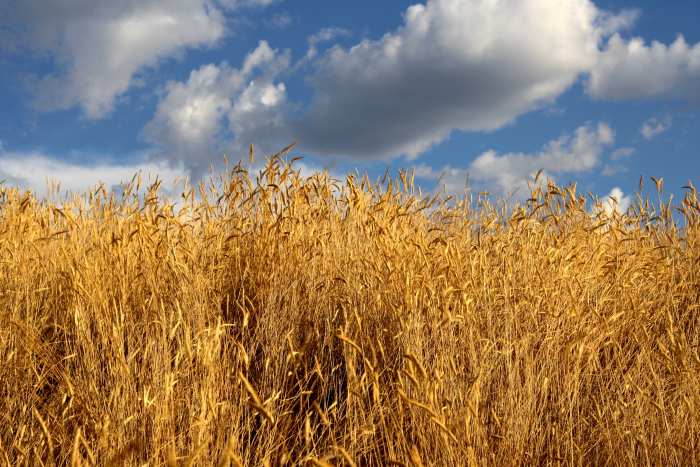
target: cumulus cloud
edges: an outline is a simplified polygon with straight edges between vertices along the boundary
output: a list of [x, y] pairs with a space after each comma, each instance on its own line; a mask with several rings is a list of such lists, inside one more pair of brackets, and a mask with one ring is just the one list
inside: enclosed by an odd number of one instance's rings
[[13, 4], [3, 16], [15, 34], [16, 46], [47, 53], [55, 60], [59, 73], [41, 77], [35, 84], [37, 106], [46, 110], [66, 109], [79, 105], [87, 117], [92, 119], [101, 118], [113, 110], [116, 99], [137, 83], [137, 74], [147, 68], [155, 66], [164, 58], [175, 56], [190, 48], [210, 46], [217, 43], [226, 33], [225, 11], [242, 5], [269, 4], [270, 0], [248, 0], [244, 2], [231, 0], [131, 0], [116, 2], [108, 0], [75, 0], [68, 2], [48, 2], [41, 0], [24, 0]]
[[187, 83], [169, 82], [166, 86], [166, 94], [157, 107], [154, 119], [147, 125], [144, 132], [146, 140], [157, 144], [167, 142], [173, 149], [178, 148], [187, 153], [195, 154], [216, 139], [220, 130], [220, 120], [230, 108], [231, 104], [227, 98], [228, 88], [239, 88], [242, 84], [242, 78], [225, 67], [218, 67], [211, 64], [192, 71]]
[[618, 187], [614, 187], [602, 202], [602, 209], [609, 218], [613, 213], [617, 213], [621, 214], [626, 212], [632, 204], [632, 200], [631, 196], [625, 196], [622, 190]]
[[640, 132], [644, 138], [648, 141], [665, 132], [671, 127], [671, 120], [669, 116], [665, 118], [660, 120], [656, 118], [650, 118], [644, 123], [640, 129]]
[[59, 158], [50, 156], [38, 151], [6, 152], [2, 151], [0, 155], [0, 180], [9, 185], [31, 190], [35, 195], [42, 197], [48, 195], [50, 182], [58, 182], [62, 192], [80, 193], [101, 183], [105, 184], [108, 189], [130, 181], [134, 175], [138, 173], [153, 180], [157, 176], [159, 180], [163, 181], [163, 187], [167, 189], [172, 188], [177, 181], [183, 180], [188, 176], [188, 172], [182, 167], [174, 167], [163, 162], [147, 162], [127, 164], [114, 164], [102, 162], [81, 164], [68, 162]]
[[596, 126], [585, 125], [578, 128], [573, 135], [566, 135], [546, 143], [541, 151], [535, 154], [519, 153], [498, 154], [494, 149], [480, 154], [467, 168], [457, 168], [449, 166], [436, 170], [424, 165], [418, 167], [416, 174], [419, 178], [439, 180], [449, 193], [459, 193], [464, 190], [466, 181], [474, 182], [490, 191], [506, 195], [514, 194], [521, 198], [529, 193], [528, 182], [533, 181], [538, 171], [542, 170], [541, 179], [547, 179], [562, 175], [588, 172], [599, 165], [604, 149], [614, 142], [614, 132], [606, 123], [600, 123]]
[[205, 65], [191, 72], [187, 82], [169, 82], [159, 103], [154, 117], [146, 126], [143, 133], [145, 140], [159, 147], [161, 156], [184, 163], [197, 174], [201, 174], [209, 162], [221, 157], [223, 152], [240, 152], [249, 144], [269, 139], [276, 142], [282, 139], [281, 135], [273, 138], [275, 129], [281, 133], [287, 132], [283, 118], [287, 109], [286, 87], [284, 83], [276, 80], [277, 76], [289, 66], [289, 52], [281, 52], [271, 48], [267, 42], [261, 41], [256, 49], [248, 54], [239, 70], [225, 63]]
[[[165, 152], [194, 166], [225, 146], [236, 151], [250, 143], [266, 143], [272, 148], [298, 139], [302, 151], [321, 156], [345, 156], [357, 159], [389, 158], [402, 155], [413, 158], [446, 139], [453, 130], [477, 131], [498, 129], [525, 112], [550, 104], [581, 75], [596, 64], [599, 42], [609, 33], [629, 26], [637, 15], [626, 12], [617, 15], [597, 9], [590, 0], [511, 0], [499, 2], [476, 2], [465, 0], [430, 0], [425, 4], [414, 5], [405, 12], [403, 25], [377, 40], [366, 40], [348, 49], [335, 45], [322, 54], [318, 45], [349, 34], [345, 29], [325, 28], [308, 38], [308, 53], [292, 66], [288, 56], [271, 49], [253, 51], [278, 64], [273, 71], [249, 69], [235, 70], [224, 64], [211, 64], [194, 71], [186, 83], [169, 83], [154, 118], [145, 131], [146, 139], [165, 148]], [[285, 84], [278, 78], [286, 66], [291, 73], [311, 64], [311, 101], [304, 107], [289, 101]]]
[[517, 116], [551, 102], [596, 63], [599, 42], [607, 34], [628, 24], [633, 19], [603, 12], [588, 0], [514, 0], [494, 2], [477, 2], [466, 0], [429, 0], [426, 4], [414, 5], [405, 11], [403, 26], [377, 40], [366, 40], [348, 49], [335, 46], [316, 61], [312, 82], [314, 93], [310, 107], [303, 117], [293, 122], [292, 127], [304, 147], [313, 153], [340, 155], [358, 158], [377, 158], [403, 155], [413, 158], [446, 139], [452, 130], [494, 130], [513, 121]]
[[292, 142], [292, 137], [286, 124], [286, 112], [287, 102], [286, 87], [283, 82], [276, 82], [265, 78], [251, 81], [245, 89], [235, 98], [231, 111], [227, 114], [228, 126], [234, 138], [230, 145], [233, 151], [241, 151], [250, 144], [256, 144], [259, 150], [265, 153], [271, 153]]
[[594, 97], [614, 100], [663, 97], [682, 99], [693, 102], [700, 102], [700, 43], [690, 46], [681, 35], [669, 46], [653, 40], [650, 45], [646, 45], [643, 39], [636, 37], [627, 41], [615, 33], [609, 40], [605, 49], [600, 53], [597, 63], [592, 69], [587, 84], [587, 90]]

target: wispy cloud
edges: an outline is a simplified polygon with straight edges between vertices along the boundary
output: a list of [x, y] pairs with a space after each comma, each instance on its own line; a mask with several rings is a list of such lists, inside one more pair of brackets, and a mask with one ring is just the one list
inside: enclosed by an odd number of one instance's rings
[[648, 141], [665, 132], [671, 128], [672, 122], [671, 117], [666, 117], [662, 119], [651, 118], [644, 122], [640, 130], [641, 135]]
[[308, 48], [305, 59], [309, 60], [315, 58], [318, 54], [318, 46], [323, 43], [329, 42], [343, 36], [349, 36], [350, 32], [345, 29], [337, 27], [327, 27], [329, 28], [324, 28], [307, 38]]
[[269, 21], [271, 25], [278, 29], [285, 29], [289, 27], [294, 23], [294, 19], [289, 13], [285, 12], [278, 12], [280, 13], [275, 13]]
[[615, 150], [611, 153], [611, 158], [613, 161], [617, 161], [626, 159], [632, 156], [636, 151], [636, 149], [631, 147], [622, 147]]
[[80, 193], [99, 184], [104, 184], [108, 190], [130, 181], [137, 173], [148, 179], [155, 180], [155, 176], [162, 181], [165, 189], [173, 189], [175, 183], [188, 177], [188, 172], [182, 167], [174, 167], [164, 162], [144, 162], [125, 164], [105, 163], [102, 157], [93, 157], [97, 162], [75, 163], [67, 162], [58, 157], [48, 155], [38, 151], [0, 151], [0, 180], [7, 184], [30, 190], [40, 197], [47, 195], [51, 183], [58, 182], [62, 192]]

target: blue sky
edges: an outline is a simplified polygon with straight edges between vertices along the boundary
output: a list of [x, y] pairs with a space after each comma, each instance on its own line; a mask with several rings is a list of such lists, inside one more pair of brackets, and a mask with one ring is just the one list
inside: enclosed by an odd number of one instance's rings
[[418, 183], [426, 189], [462, 193], [467, 179], [470, 188], [518, 198], [526, 196], [527, 182], [538, 169], [560, 184], [576, 181], [580, 190], [602, 196], [614, 193], [625, 206], [641, 175], [663, 177], [668, 191], [679, 196], [688, 179], [697, 183], [700, 170], [700, 3], [696, 1], [483, 0], [375, 1], [331, 2], [318, 0], [29, 0], [0, 7], [0, 178], [43, 194], [47, 178], [58, 179], [66, 189], [81, 190], [100, 181], [115, 186], [136, 171], [157, 172], [167, 181], [184, 176], [197, 180], [210, 166], [221, 167], [224, 152], [233, 160], [243, 156], [251, 142], [265, 155], [296, 141], [303, 169], [326, 168], [337, 177], [355, 169], [376, 177], [388, 167], [415, 169]]

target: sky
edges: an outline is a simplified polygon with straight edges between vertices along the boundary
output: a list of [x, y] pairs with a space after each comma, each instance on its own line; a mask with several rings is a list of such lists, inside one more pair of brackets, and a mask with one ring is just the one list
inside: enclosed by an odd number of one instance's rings
[[700, 3], [696, 0], [459, 0], [330, 2], [321, 0], [24, 0], [0, 3], [0, 181], [46, 194], [48, 180], [60, 181], [63, 190], [82, 191], [100, 182], [114, 188], [137, 172], [158, 174], [166, 184], [185, 177], [194, 182], [223, 167], [224, 154], [231, 160], [245, 159], [252, 142], [259, 159], [295, 142], [294, 155], [304, 156], [298, 167], [305, 171], [325, 169], [338, 179], [355, 170], [376, 179], [386, 171], [414, 170], [417, 184], [426, 191], [442, 190], [458, 196], [466, 191], [485, 191], [514, 200], [529, 197], [528, 183], [538, 171], [558, 184], [577, 183], [579, 192], [615, 197], [623, 208], [629, 205], [641, 177], [664, 177], [666, 192], [679, 197], [688, 181], [700, 182]]

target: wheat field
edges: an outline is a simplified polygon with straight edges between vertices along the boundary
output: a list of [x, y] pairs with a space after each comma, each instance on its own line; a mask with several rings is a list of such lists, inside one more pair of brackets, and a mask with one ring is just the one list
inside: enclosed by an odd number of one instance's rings
[[699, 465], [700, 459], [700, 206], [693, 186], [676, 206], [661, 194], [660, 180], [624, 214], [606, 214], [572, 186], [536, 185], [530, 199], [518, 205], [499, 204], [482, 195], [450, 201], [441, 196], [422, 196], [406, 171], [375, 183], [355, 175], [338, 182], [322, 172], [305, 178], [283, 156], [275, 156], [258, 175], [239, 163], [217, 179], [185, 191], [176, 205], [160, 193], [158, 182], [148, 185], [135, 178], [120, 194], [100, 189], [59, 201], [40, 200], [15, 188], [0, 187], [0, 465], [417, 465]]

